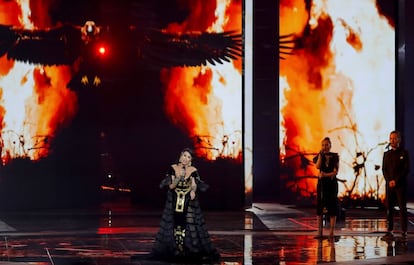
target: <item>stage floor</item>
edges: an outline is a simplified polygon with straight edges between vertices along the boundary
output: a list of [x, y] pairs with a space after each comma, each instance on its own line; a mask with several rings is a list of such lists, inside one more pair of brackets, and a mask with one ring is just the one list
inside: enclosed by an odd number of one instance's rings
[[[291, 206], [277, 204], [255, 203], [251, 209], [238, 212], [204, 212], [207, 225], [214, 244], [221, 254], [222, 258], [221, 264], [235, 265], [242, 264], [316, 264], [320, 263], [351, 264], [414, 264], [414, 204], [409, 204], [409, 232], [407, 240], [384, 241], [380, 239], [386, 231], [385, 212], [377, 209], [354, 209], [346, 211], [345, 219], [338, 220], [334, 241], [328, 238], [316, 239], [316, 219], [313, 209], [303, 209]], [[160, 219], [161, 211], [128, 206], [127, 204], [104, 204], [100, 209], [90, 210], [45, 210], [33, 212], [0, 212], [0, 265], [81, 264], [107, 265], [158, 264], [164, 263], [142, 259], [151, 249]], [[398, 219], [396, 223], [398, 229]]]

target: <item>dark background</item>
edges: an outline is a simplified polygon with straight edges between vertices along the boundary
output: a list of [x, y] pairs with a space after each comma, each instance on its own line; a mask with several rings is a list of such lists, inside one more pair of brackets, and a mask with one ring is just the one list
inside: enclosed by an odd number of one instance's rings
[[409, 175], [408, 188], [408, 195], [410, 200], [414, 200], [414, 136], [414, 125], [413, 121], [414, 113], [414, 107], [413, 103], [414, 95], [414, 90], [412, 86], [414, 83], [414, 77], [413, 73], [414, 65], [414, 28], [412, 27], [414, 20], [411, 10], [414, 12], [414, 2], [406, 0], [404, 1], [399, 1], [399, 27], [397, 43], [399, 48], [405, 46], [405, 52], [399, 53], [397, 65], [398, 72], [397, 97], [397, 127], [403, 134], [403, 143], [410, 153], [410, 159], [411, 171]]

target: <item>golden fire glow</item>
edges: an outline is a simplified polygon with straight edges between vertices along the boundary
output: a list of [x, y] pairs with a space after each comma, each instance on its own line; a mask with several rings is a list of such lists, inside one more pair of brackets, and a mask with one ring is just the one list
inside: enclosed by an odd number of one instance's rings
[[331, 138], [333, 145], [332, 151], [340, 153], [340, 168], [338, 178], [346, 180], [345, 184], [339, 184], [340, 195], [356, 198], [366, 197], [378, 199], [383, 197], [385, 193], [381, 170], [382, 156], [389, 132], [394, 129], [395, 116], [394, 92], [395, 88], [394, 29], [385, 17], [379, 14], [375, 0], [351, 0], [347, 1], [313, 0], [310, 12], [306, 12], [304, 0], [288, 1], [281, 1], [280, 18], [280, 33], [285, 34], [295, 32], [301, 39], [302, 48], [295, 51], [295, 55], [287, 56], [286, 60], [280, 60], [280, 154], [283, 168], [294, 170], [293, 176], [285, 174], [286, 185], [304, 196], [314, 196], [316, 189], [316, 177], [318, 173], [310, 161], [315, 153], [319, 151], [321, 141], [326, 135]]
[[[35, 160], [47, 156], [50, 151], [50, 143], [56, 132], [61, 126], [66, 125], [76, 112], [77, 104], [76, 95], [65, 87], [70, 78], [70, 67], [42, 67], [9, 60], [4, 55], [0, 60], [0, 92], [1, 134], [1, 156], [3, 163], [7, 163], [10, 159], [23, 157]], [[36, 25], [49, 26], [48, 11], [44, 8], [45, 0], [34, 3], [27, 1], [7, 1], [0, 4], [0, 23], [28, 29], [35, 29]], [[36, 24], [30, 19], [36, 17]], [[37, 11], [34, 15], [31, 8]], [[42, 9], [37, 7], [43, 4]]]
[[[219, 64], [214, 66], [209, 64], [207, 66], [165, 69], [161, 72], [161, 78], [165, 86], [165, 110], [172, 122], [182, 129], [193, 139], [197, 155], [213, 160], [220, 157], [241, 159], [242, 142], [242, 108], [241, 59], [231, 63]], [[241, 1], [219, 0], [210, 0], [208, 1], [189, 1], [191, 13], [186, 21], [179, 24], [175, 23], [170, 25], [166, 30], [175, 32], [198, 31], [216, 32], [233, 30], [241, 33], [242, 13]]]

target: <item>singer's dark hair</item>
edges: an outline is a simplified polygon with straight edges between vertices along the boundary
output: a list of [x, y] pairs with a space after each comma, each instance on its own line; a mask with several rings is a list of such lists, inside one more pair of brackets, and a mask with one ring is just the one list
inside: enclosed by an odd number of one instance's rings
[[181, 152], [180, 154], [184, 154], [182, 153], [187, 152], [191, 155], [192, 159], [194, 156], [193, 150], [190, 148], [184, 148]]
[[325, 139], [324, 137], [322, 141], [328, 141], [331, 146], [331, 141], [329, 137], [325, 137]]
[[391, 130], [390, 135], [392, 134], [396, 134], [399, 140], [401, 141], [402, 137], [401, 138], [401, 133], [399, 131], [395, 130], [393, 131], [392, 132]]

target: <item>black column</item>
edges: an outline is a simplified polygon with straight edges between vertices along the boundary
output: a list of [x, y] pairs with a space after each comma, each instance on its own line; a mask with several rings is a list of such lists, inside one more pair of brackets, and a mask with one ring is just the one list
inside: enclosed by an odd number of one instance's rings
[[273, 0], [271, 1], [254, 1], [253, 6], [253, 172], [254, 176], [253, 187], [253, 202], [277, 200], [279, 186], [278, 163], [278, 123], [278, 59], [278, 47], [277, 43], [279, 30], [278, 25], [278, 1]]
[[414, 11], [414, 1], [408, 0], [399, 0], [398, 28], [397, 43], [397, 48], [400, 49], [398, 56], [397, 73], [397, 106], [396, 110], [397, 114], [397, 127], [402, 133], [404, 146], [410, 153], [410, 161], [411, 169], [408, 178], [408, 200], [414, 200], [414, 128], [413, 120], [414, 114], [414, 106], [413, 102], [414, 96], [414, 88], [413, 90], [414, 78], [413, 72], [414, 66], [414, 26], [414, 18], [412, 15]]
[[405, 86], [404, 82], [405, 78], [405, 30], [406, 26], [405, 13], [405, 0], [399, 0], [397, 6], [396, 32], [396, 50], [395, 48], [396, 54], [396, 128], [402, 132], [404, 131], [404, 118], [405, 114], [404, 107], [405, 107], [404, 100], [404, 91]]

